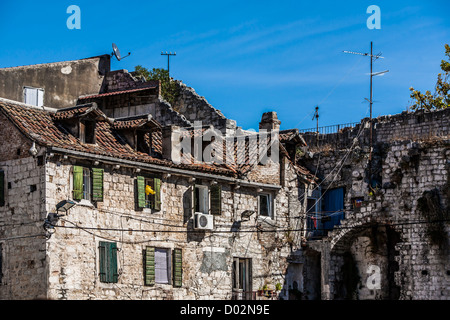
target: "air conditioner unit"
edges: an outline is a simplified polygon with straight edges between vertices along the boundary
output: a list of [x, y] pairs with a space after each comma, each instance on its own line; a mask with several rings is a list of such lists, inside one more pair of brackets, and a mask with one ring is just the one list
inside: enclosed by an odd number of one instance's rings
[[194, 227], [195, 229], [208, 230], [212, 230], [213, 228], [213, 215], [209, 214], [199, 213], [201, 212], [196, 212], [195, 215], [195, 220]]

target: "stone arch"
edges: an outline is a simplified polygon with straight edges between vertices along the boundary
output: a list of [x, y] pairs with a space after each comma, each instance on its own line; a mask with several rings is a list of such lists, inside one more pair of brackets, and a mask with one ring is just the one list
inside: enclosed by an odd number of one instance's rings
[[331, 294], [334, 299], [385, 299], [394, 300], [400, 298], [400, 289], [393, 280], [398, 268], [396, 245], [401, 241], [401, 233], [389, 224], [374, 220], [370, 221], [365, 221], [352, 221], [351, 226], [333, 231], [330, 235], [330, 272]]

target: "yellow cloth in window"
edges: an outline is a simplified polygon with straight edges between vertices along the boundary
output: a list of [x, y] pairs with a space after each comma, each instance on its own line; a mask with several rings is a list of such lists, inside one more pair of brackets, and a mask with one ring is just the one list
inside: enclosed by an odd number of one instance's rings
[[152, 194], [153, 196], [156, 192], [148, 185], [146, 185], [145, 190], [146, 195]]

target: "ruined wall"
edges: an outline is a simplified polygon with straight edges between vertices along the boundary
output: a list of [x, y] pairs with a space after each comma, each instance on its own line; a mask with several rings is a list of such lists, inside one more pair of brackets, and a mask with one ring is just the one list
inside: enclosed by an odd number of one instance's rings
[[5, 181], [4, 187], [5, 193], [5, 205], [0, 207], [0, 240], [2, 264], [0, 287], [0, 299], [28, 299], [45, 298], [46, 286], [46, 273], [45, 240], [42, 224], [45, 218], [45, 212], [41, 206], [41, 199], [45, 197], [42, 166], [38, 166], [35, 158], [29, 156], [0, 161], [0, 169], [4, 171]]
[[29, 150], [32, 143], [22, 135], [4, 116], [0, 113], [0, 135], [6, 139], [0, 146], [0, 168], [4, 173], [4, 205], [0, 207], [0, 232], [1, 262], [0, 299], [31, 299], [45, 297], [46, 283], [45, 237], [42, 225], [46, 215], [45, 210], [41, 205], [42, 200], [45, 196], [43, 163], [30, 155]]
[[110, 55], [100, 56], [100, 57], [71, 61], [7, 68], [0, 69], [0, 97], [22, 102], [24, 102], [24, 86], [44, 89], [44, 104], [45, 106], [59, 109], [74, 106], [79, 96], [86, 94], [98, 93], [101, 91], [104, 77], [109, 70], [110, 66]]
[[224, 133], [228, 130], [233, 133], [236, 128], [236, 123], [234, 120], [228, 119], [223, 115], [221, 111], [210, 105], [204, 97], [198, 95], [193, 88], [187, 86], [180, 81], [175, 81], [179, 94], [176, 102], [173, 106], [174, 110], [185, 116], [187, 120], [192, 122], [197, 121], [201, 121], [205, 124], [212, 125], [217, 129]]
[[[325, 275], [330, 282], [330, 299], [348, 299], [348, 289], [353, 285], [356, 289], [351, 298], [368, 299], [449, 299], [449, 245], [450, 228], [448, 222], [435, 222], [449, 218], [449, 168], [450, 142], [448, 135], [450, 111], [445, 110], [429, 113], [403, 114], [378, 118], [374, 133], [374, 148], [371, 171], [374, 184], [369, 190], [369, 156], [364, 134], [334, 134], [333, 139], [340, 142], [335, 145], [327, 144], [310, 147], [315, 152], [303, 159], [309, 168], [318, 168], [318, 175], [323, 179], [322, 192], [329, 188], [344, 187], [345, 220], [341, 221], [341, 226], [328, 233], [326, 238], [331, 247], [330, 264], [325, 266]], [[380, 268], [381, 278], [381, 287], [370, 290], [368, 267], [374, 264]], [[354, 207], [354, 197], [363, 200], [360, 207]], [[391, 230], [381, 231], [385, 225], [391, 226]], [[376, 234], [378, 238], [369, 231], [378, 227]]]

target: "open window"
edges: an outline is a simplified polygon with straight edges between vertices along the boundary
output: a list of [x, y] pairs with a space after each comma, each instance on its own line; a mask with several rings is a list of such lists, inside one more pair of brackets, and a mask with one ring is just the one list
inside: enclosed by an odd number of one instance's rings
[[152, 209], [156, 211], [160, 211], [162, 202], [161, 199], [161, 179], [156, 177], [151, 177], [137, 176], [137, 202], [139, 208], [147, 208]]
[[84, 121], [80, 121], [79, 128], [79, 136], [80, 140], [82, 143], [95, 144], [96, 142], [96, 122], [91, 120], [88, 120]]
[[103, 176], [104, 170], [99, 168], [89, 168], [78, 166], [73, 166], [73, 199], [78, 201], [82, 200], [93, 201], [103, 201]]
[[173, 250], [166, 248], [146, 247], [144, 253], [144, 281], [145, 285], [150, 286], [157, 284], [170, 284], [175, 287], [182, 287], [182, 249], [175, 248]]
[[247, 300], [251, 299], [252, 293], [252, 260], [248, 258], [233, 258], [232, 278], [233, 292], [233, 298], [237, 300]]
[[262, 193], [258, 195], [258, 212], [259, 216], [263, 217], [267, 217], [273, 219], [274, 217], [274, 206], [273, 195], [270, 193]]
[[221, 197], [222, 189], [219, 184], [214, 184], [210, 186], [202, 185], [194, 185], [194, 208], [195, 212], [199, 212], [205, 214], [221, 215], [221, 204], [222, 200]]

